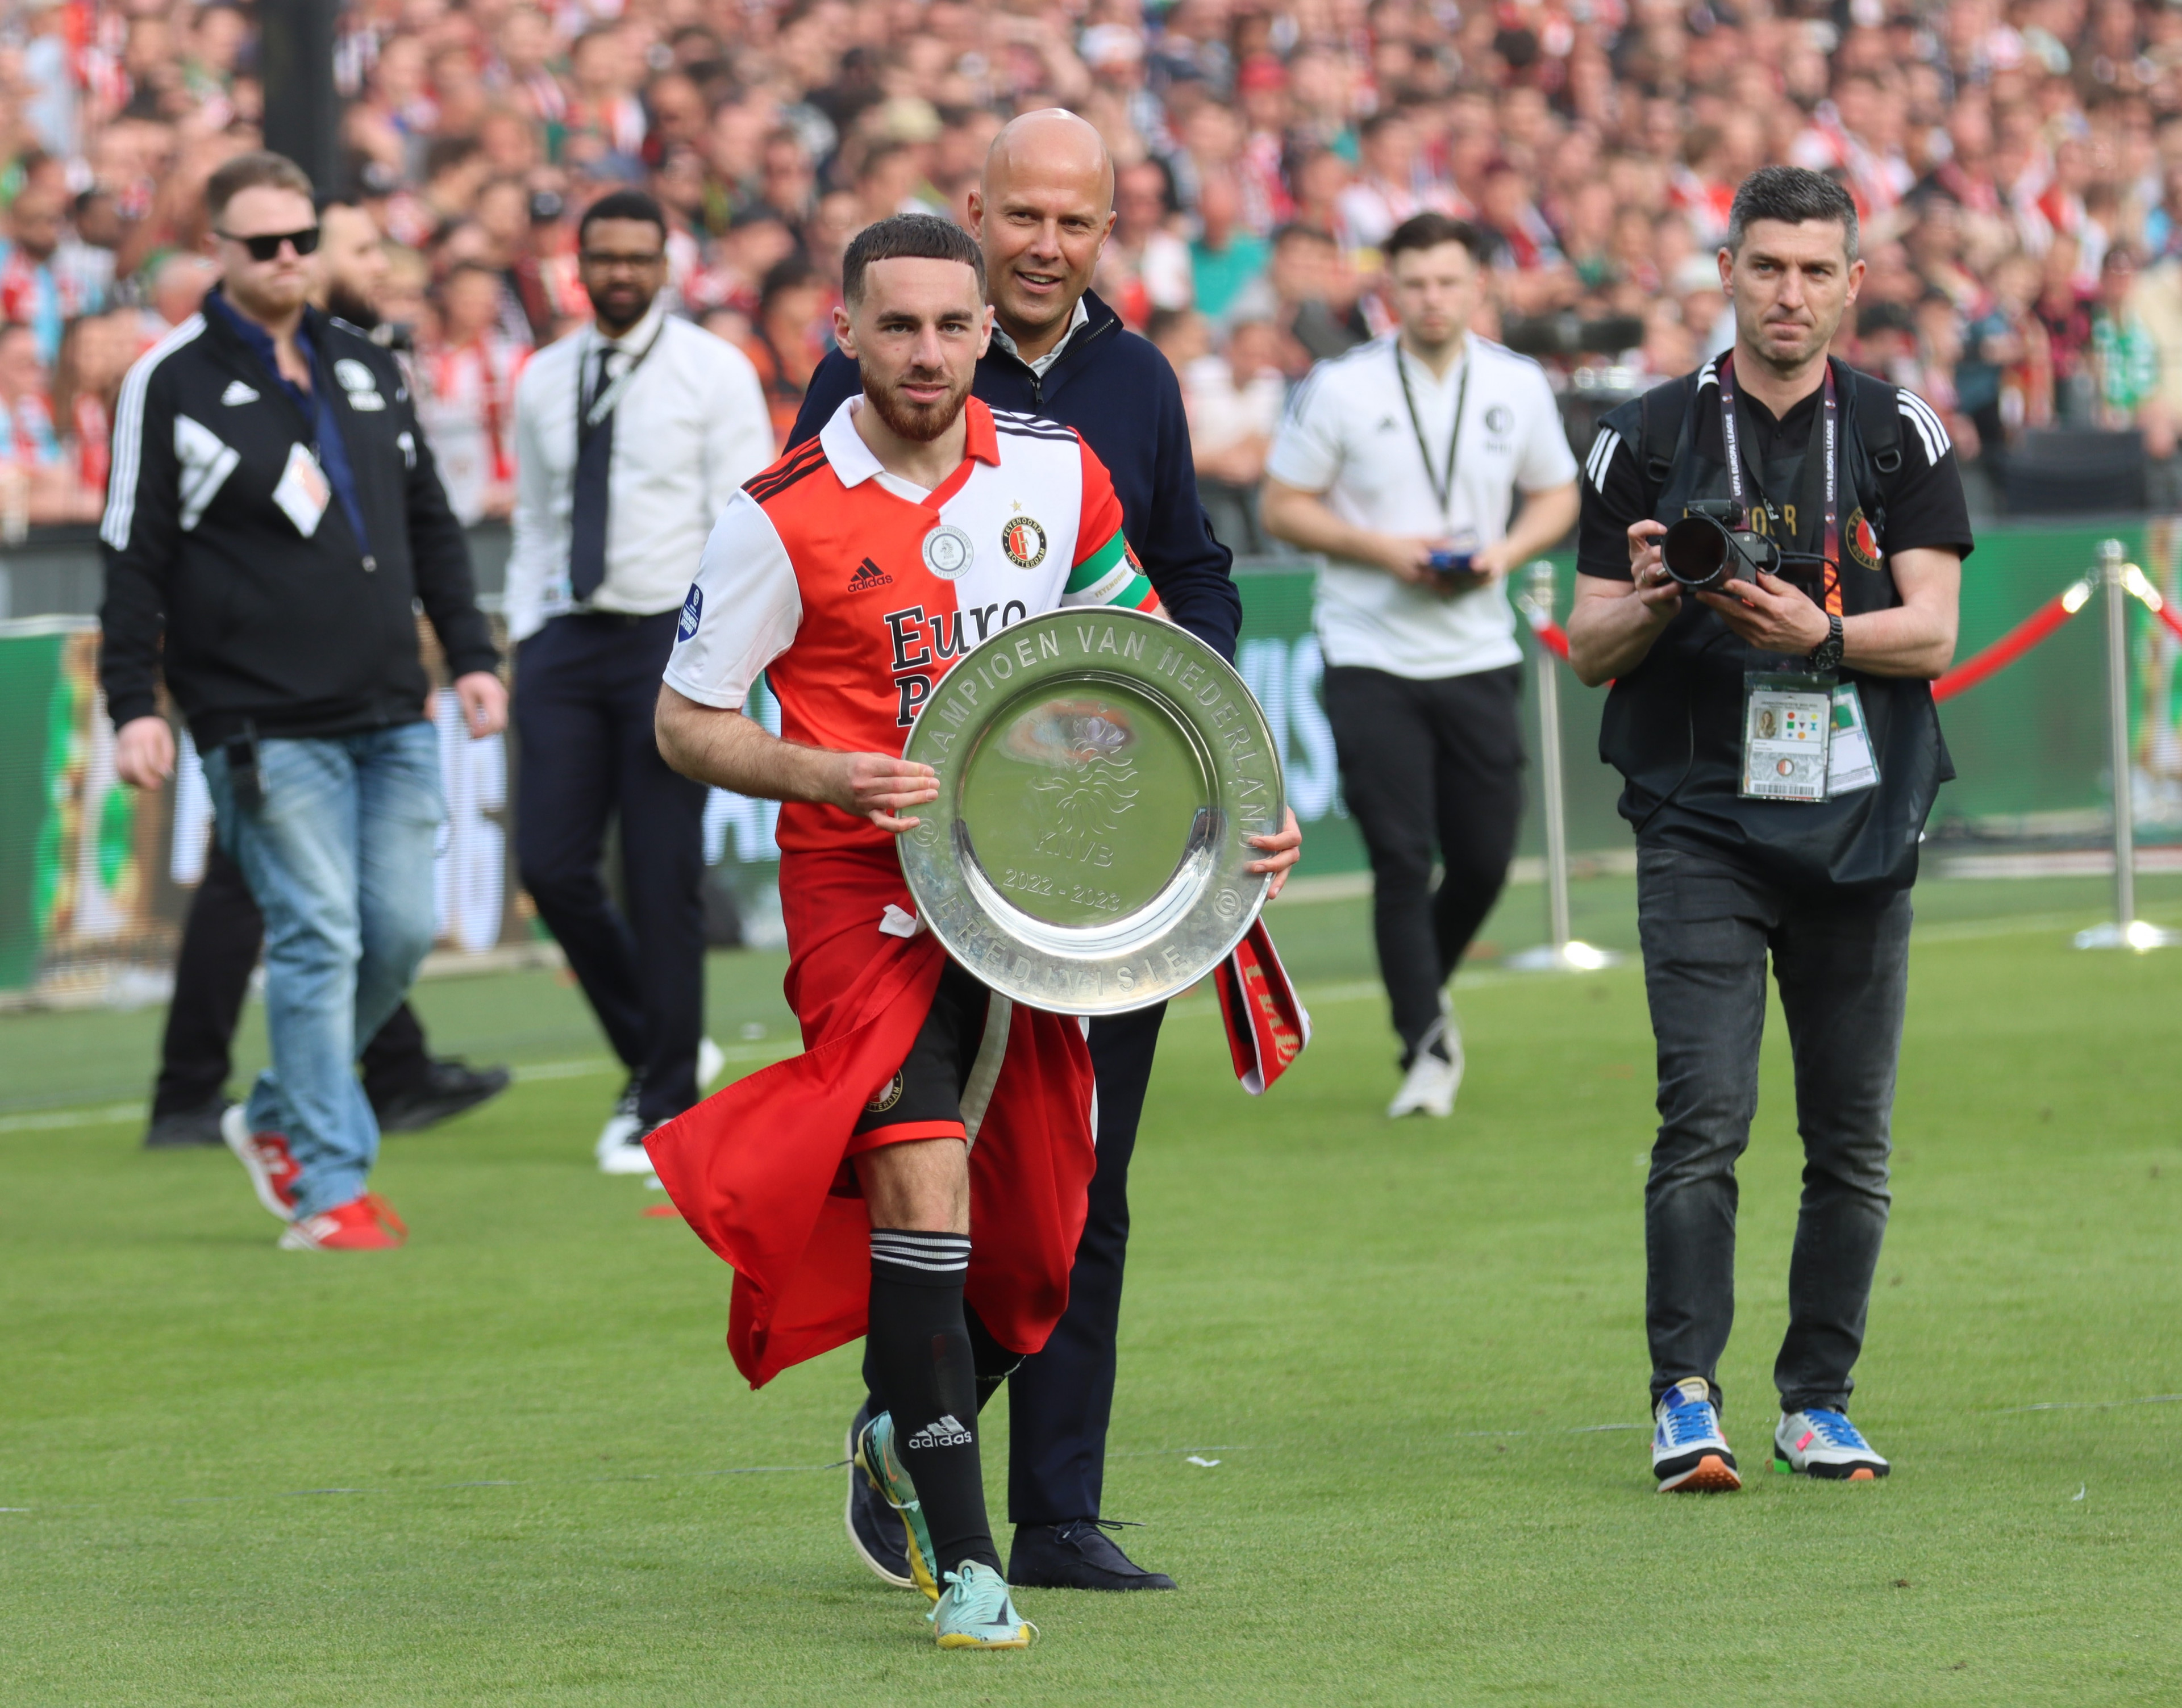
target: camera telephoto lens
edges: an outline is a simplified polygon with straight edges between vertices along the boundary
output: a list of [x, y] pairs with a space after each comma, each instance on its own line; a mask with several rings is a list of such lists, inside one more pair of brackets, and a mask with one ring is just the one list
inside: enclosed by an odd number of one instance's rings
[[1717, 520], [1700, 514], [1686, 515], [1671, 525], [1661, 541], [1664, 566], [1676, 582], [1692, 590], [1713, 590], [1729, 578], [1735, 553], [1731, 536]]

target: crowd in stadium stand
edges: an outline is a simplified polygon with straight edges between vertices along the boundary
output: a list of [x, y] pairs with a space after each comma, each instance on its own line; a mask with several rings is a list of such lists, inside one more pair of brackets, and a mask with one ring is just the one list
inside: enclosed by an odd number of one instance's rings
[[[991, 136], [1010, 113], [1061, 104], [1093, 120], [1118, 161], [1118, 221], [1094, 287], [1182, 373], [1215, 523], [1238, 550], [1258, 544], [1249, 502], [1284, 393], [1314, 362], [1385, 329], [1376, 246], [1403, 217], [1431, 207], [1476, 221], [1497, 257], [1498, 332], [1541, 357], [1570, 392], [1612, 395], [1686, 369], [1729, 341], [1714, 257], [1734, 185], [1769, 160], [1838, 173], [1859, 202], [1869, 274], [1841, 355], [1919, 391], [1942, 411], [1965, 456], [1996, 460], [2030, 428], [2130, 428], [2171, 468], [2182, 407], [2182, 7], [2125, 0], [571, 0], [550, 12], [511, 0], [351, 0], [338, 23], [346, 184], [394, 246], [382, 315], [409, 329], [429, 430], [471, 445], [470, 515], [506, 513], [508, 396], [523, 357], [585, 312], [573, 257], [576, 215], [610, 188], [648, 186], [672, 212], [673, 292], [683, 310], [753, 357], [784, 434], [826, 339], [844, 245], [865, 223], [900, 209], [961, 214]], [[179, 0], [16, 0], [0, 39], [0, 533], [98, 514], [109, 411], [125, 366], [202, 293], [202, 186], [218, 162], [258, 140], [254, 28], [241, 8]]]

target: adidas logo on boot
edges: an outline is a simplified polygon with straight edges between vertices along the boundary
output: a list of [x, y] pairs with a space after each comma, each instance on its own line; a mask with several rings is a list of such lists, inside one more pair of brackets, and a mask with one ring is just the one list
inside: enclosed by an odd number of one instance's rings
[[972, 1445], [973, 1434], [950, 1413], [924, 1426], [901, 1445], [904, 1451], [934, 1447]]

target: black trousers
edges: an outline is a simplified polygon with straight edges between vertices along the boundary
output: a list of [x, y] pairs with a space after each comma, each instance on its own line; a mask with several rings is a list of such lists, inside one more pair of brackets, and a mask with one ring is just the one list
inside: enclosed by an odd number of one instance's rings
[[1071, 1274], [1068, 1307], [1044, 1348], [1023, 1360], [1009, 1379], [1011, 1445], [1008, 1516], [1014, 1524], [1055, 1524], [1100, 1515], [1106, 1441], [1116, 1376], [1116, 1341], [1129, 1222], [1127, 1180], [1165, 1009], [1163, 1005], [1091, 1022], [1088, 1040], [1097, 1096], [1096, 1166], [1089, 1189], [1087, 1219]]
[[1846, 1406], [1864, 1335], [1867, 1305], [1890, 1209], [1891, 1112], [1905, 1009], [1911, 903], [1908, 891], [1856, 901], [1783, 891], [1721, 860], [1657, 845], [1639, 847], [1639, 920], [1649, 1005], [1657, 1043], [1659, 1125], [1646, 1191], [1647, 1313], [1653, 1401], [1682, 1378], [1702, 1375], [1713, 1384], [1732, 1325], [1737, 1189], [1735, 1170], [1755, 1114], [1769, 953], [1789, 1031], [1805, 1169], [1788, 1282], [1788, 1325], [1774, 1370], [1783, 1411]]
[[[703, 1015], [702, 844], [703, 786], [673, 771], [659, 755], [654, 732], [655, 705], [679, 614], [673, 611], [640, 618], [585, 614], [558, 616], [519, 645], [512, 710], [519, 749], [516, 843], [521, 880], [557, 942], [621, 1062], [643, 1078], [639, 1116], [648, 1125], [673, 1118], [696, 1102], [695, 1066]], [[608, 819], [617, 816], [627, 916], [610, 899], [600, 868]]]
[[[1440, 994], [1504, 887], [1520, 826], [1525, 750], [1520, 728], [1520, 666], [1422, 681], [1360, 666], [1327, 666], [1322, 683], [1347, 804], [1365, 842], [1374, 877], [1374, 927], [1378, 959], [1406, 1061], [1441, 1018]], [[1431, 878], [1436, 848], [1443, 875], [1436, 890]]]
[[[199, 1108], [223, 1094], [231, 1070], [231, 1042], [263, 938], [263, 918], [241, 870], [215, 840], [185, 925], [152, 1103], [152, 1119]], [[392, 1014], [366, 1047], [360, 1059], [367, 1095], [375, 1107], [424, 1086], [431, 1064], [422, 1028], [405, 1001]]]

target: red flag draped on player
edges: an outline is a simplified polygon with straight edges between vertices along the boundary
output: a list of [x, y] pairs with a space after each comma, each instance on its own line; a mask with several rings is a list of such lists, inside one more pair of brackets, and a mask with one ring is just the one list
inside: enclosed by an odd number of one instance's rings
[[[865, 1334], [870, 1221], [847, 1166], [856, 1117], [904, 1060], [932, 1003], [944, 953], [929, 931], [903, 937], [878, 929], [889, 904], [906, 913], [911, 904], [891, 848], [833, 854], [791, 854], [784, 860], [781, 893], [791, 941], [800, 945], [786, 986], [803, 1025], [806, 1053], [734, 1083], [651, 1136], [647, 1144], [663, 1186], [693, 1229], [735, 1272], [728, 1342], [739, 1368], [755, 1388], [785, 1368]], [[1062, 1313], [1095, 1158], [1089, 1122], [1092, 1072], [1080, 1021], [1016, 1007], [1008, 1018], [1005, 1053], [971, 1147], [972, 1215], [977, 1235], [965, 1296], [996, 1339], [1014, 1351], [1037, 1351]]]

